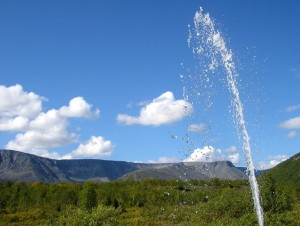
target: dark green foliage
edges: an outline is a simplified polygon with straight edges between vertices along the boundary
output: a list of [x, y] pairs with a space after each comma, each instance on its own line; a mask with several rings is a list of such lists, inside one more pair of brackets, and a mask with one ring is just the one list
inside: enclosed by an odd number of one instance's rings
[[260, 184], [263, 208], [265, 212], [276, 213], [283, 213], [283, 212], [291, 210], [296, 200], [296, 193], [294, 188], [290, 186], [286, 185], [279, 185], [271, 174], [266, 174], [262, 176], [261, 176], [259, 182], [260, 180]]
[[96, 188], [96, 184], [92, 182], [86, 182], [85, 184], [84, 182], [83, 189], [80, 191], [79, 196], [79, 201], [80, 207], [84, 209], [85, 210], [90, 211], [97, 206], [97, 197]]
[[[195, 180], [188, 182], [169, 180], [148, 179], [144, 181], [118, 181], [107, 183], [86, 182], [82, 184], [76, 183], [67, 183], [47, 184], [39, 182], [28, 184], [17, 182], [13, 183], [7, 182], [0, 185], [0, 225], [133, 225], [250, 225], [257, 225], [250, 189], [247, 181], [230, 181], [214, 179], [210, 180]], [[260, 180], [262, 200], [265, 211], [265, 225], [300, 225], [300, 203], [296, 195], [296, 189], [292, 185], [287, 186], [277, 183], [273, 177], [264, 175]]]

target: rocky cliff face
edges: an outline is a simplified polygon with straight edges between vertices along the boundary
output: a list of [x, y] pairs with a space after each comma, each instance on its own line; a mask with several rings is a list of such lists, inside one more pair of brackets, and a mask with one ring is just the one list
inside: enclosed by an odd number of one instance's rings
[[180, 163], [158, 164], [149, 164], [135, 163], [120, 161], [112, 161], [88, 159], [74, 160], [57, 160], [49, 159], [25, 153], [9, 150], [0, 150], [0, 181], [7, 181], [5, 180], [29, 182], [40, 181], [48, 183], [53, 183], [65, 181], [70, 182], [83, 182], [88, 180], [99, 181], [109, 181], [119, 179], [135, 179], [140, 180], [148, 178], [171, 179], [189, 180], [192, 179], [206, 179], [213, 178], [228, 179], [232, 180], [237, 179], [246, 179], [245, 173], [238, 169], [230, 162], [226, 161], [206, 163]]

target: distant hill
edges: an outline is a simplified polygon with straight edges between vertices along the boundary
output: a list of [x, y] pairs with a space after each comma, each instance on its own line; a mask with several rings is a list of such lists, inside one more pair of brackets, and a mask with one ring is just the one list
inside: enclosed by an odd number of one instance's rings
[[135, 171], [127, 174], [120, 178], [122, 180], [131, 179], [138, 180], [142, 180], [148, 178], [171, 179], [185, 180], [198, 179], [207, 179], [214, 178], [234, 180], [239, 179], [246, 179], [246, 175], [240, 170], [235, 167], [231, 162], [227, 161], [220, 161], [216, 162], [210, 162], [206, 163], [202, 162], [194, 162], [176, 163], [167, 165], [157, 168], [148, 168]]
[[298, 187], [300, 187], [300, 153], [298, 153], [287, 160], [279, 164], [273, 168], [267, 171], [266, 174], [270, 174], [277, 182], [282, 183], [289, 183], [294, 184]]
[[15, 181], [21, 181], [28, 182], [41, 181], [49, 183], [57, 182], [62, 181], [71, 181], [60, 169], [57, 165], [55, 160], [48, 159], [25, 153], [15, 151], [7, 150], [0, 150], [0, 180], [4, 181], [8, 180]]
[[[265, 172], [269, 170], [267, 169], [265, 170], [255, 170], [255, 176], [258, 177], [264, 173]], [[238, 169], [246, 174], [247, 172], [247, 167], [237, 167]]]
[[100, 181], [109, 181], [117, 179], [127, 173], [150, 166], [143, 164], [137, 164], [128, 162], [116, 161], [94, 160], [93, 159], [89, 160], [84, 159], [78, 160], [54, 160], [16, 151], [8, 150], [0, 150], [0, 180], [5, 181], [5, 180], [30, 182], [39, 181], [50, 183], [60, 182], [64, 181], [71, 182], [81, 182], [89, 180]]
[[23, 181], [28, 183], [38, 181], [49, 183], [64, 182], [82, 182], [90, 180], [106, 182], [119, 179], [123, 180], [130, 179], [142, 180], [148, 178], [171, 179], [189, 180], [192, 179], [205, 179], [216, 178], [233, 180], [238, 179], [246, 179], [245, 173], [234, 166], [231, 162], [225, 161], [206, 163], [201, 162], [179, 163], [150, 164], [140, 163], [136, 163], [121, 161], [115, 161], [88, 159], [74, 160], [57, 160], [45, 158], [26, 153], [10, 150], [0, 150], [0, 181]]

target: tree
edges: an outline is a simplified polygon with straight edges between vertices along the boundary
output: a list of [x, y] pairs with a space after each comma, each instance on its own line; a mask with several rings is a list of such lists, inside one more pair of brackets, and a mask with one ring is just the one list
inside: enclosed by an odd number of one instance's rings
[[83, 188], [80, 192], [79, 197], [79, 201], [80, 207], [84, 209], [89, 211], [96, 207], [97, 205], [97, 194], [95, 188], [95, 184], [90, 182], [86, 182], [85, 184], [84, 182]]

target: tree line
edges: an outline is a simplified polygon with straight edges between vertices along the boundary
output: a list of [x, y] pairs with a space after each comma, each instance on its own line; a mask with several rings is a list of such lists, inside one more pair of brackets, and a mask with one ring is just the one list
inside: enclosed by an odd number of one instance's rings
[[[221, 225], [257, 225], [249, 184], [247, 180], [234, 180], [236, 181], [214, 179], [208, 180], [193, 180], [189, 181], [148, 179], [143, 181], [117, 181], [106, 183], [90, 182], [80, 183], [61, 183], [49, 184], [38, 182], [28, 184], [21, 182], [13, 182], [7, 181], [0, 184], [0, 225]], [[280, 184], [270, 175], [260, 176], [259, 181], [266, 225], [300, 225], [300, 206], [298, 188], [292, 185]]]

